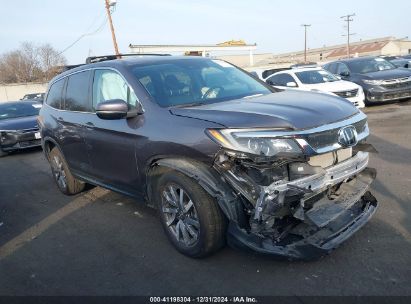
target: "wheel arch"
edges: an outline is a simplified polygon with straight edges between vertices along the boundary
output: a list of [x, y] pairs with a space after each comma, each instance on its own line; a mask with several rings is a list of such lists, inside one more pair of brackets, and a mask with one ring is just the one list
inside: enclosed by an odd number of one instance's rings
[[233, 190], [212, 167], [210, 167], [196, 160], [185, 158], [164, 158], [160, 159], [154, 160], [148, 168], [147, 176], [146, 189], [149, 202], [152, 202], [154, 187], [156, 180], [156, 169], [161, 168], [166, 168], [177, 171], [197, 181], [202, 188], [209, 194], [216, 199], [220, 208], [229, 220], [237, 222], [239, 214], [238, 204], [241, 204], [238, 197]]
[[64, 158], [64, 156], [60, 147], [56, 141], [52, 138], [50, 137], [46, 137], [43, 139], [42, 146], [43, 150], [48, 160], [49, 160], [49, 154], [54, 147], [56, 147], [59, 149], [63, 156]]

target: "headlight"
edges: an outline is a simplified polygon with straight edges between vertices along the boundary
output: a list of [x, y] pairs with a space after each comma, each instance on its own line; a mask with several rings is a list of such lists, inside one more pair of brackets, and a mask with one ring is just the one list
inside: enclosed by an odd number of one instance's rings
[[383, 81], [381, 80], [363, 80], [364, 83], [372, 85], [379, 85], [383, 84]]
[[294, 139], [284, 138], [277, 138], [271, 135], [266, 131], [243, 130], [227, 129], [210, 129], [206, 132], [212, 139], [225, 148], [236, 151], [248, 153], [263, 156], [273, 156], [280, 153], [301, 153], [302, 151], [300, 147]]

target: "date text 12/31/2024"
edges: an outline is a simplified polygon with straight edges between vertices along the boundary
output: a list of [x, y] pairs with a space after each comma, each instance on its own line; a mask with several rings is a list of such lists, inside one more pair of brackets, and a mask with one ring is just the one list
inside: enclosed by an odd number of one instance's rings
[[254, 297], [245, 297], [241, 296], [227, 297], [204, 297], [198, 296], [200, 297], [150, 297], [150, 303], [258, 303], [258, 300]]

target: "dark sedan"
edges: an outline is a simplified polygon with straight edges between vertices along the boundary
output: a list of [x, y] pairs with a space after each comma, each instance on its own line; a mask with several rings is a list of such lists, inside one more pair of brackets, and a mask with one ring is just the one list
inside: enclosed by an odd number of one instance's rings
[[380, 57], [363, 57], [359, 58], [346, 59], [326, 64], [324, 68], [332, 73], [339, 75], [345, 80], [351, 81], [360, 85], [363, 87], [366, 97], [366, 103], [368, 104], [378, 102], [397, 100], [408, 98], [411, 98], [411, 71], [402, 68], [398, 68], [392, 63]]
[[392, 63], [396, 66], [402, 68], [406, 68], [411, 69], [411, 59], [401, 58], [396, 58], [389, 61]]
[[39, 146], [41, 145], [40, 134], [37, 122], [37, 117], [42, 106], [40, 103], [33, 101], [17, 101], [15, 102], [8, 102], [0, 103], [0, 157], [5, 155], [11, 151], [29, 148]]

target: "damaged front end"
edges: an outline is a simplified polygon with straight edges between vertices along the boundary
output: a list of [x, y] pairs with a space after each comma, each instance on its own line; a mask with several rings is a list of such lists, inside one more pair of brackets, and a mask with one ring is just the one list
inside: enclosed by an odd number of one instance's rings
[[368, 190], [376, 175], [375, 169], [367, 168], [371, 146], [364, 142], [369, 133], [366, 117], [362, 112], [345, 121], [303, 131], [281, 130], [209, 130], [209, 135], [221, 144], [223, 148], [216, 157], [214, 167], [238, 195], [244, 216], [236, 218], [243, 220], [230, 221], [229, 230], [229, 242], [233, 245], [247, 248], [260, 253], [299, 259], [310, 259], [318, 257], [331, 251], [364, 225], [376, 211], [377, 201]]

